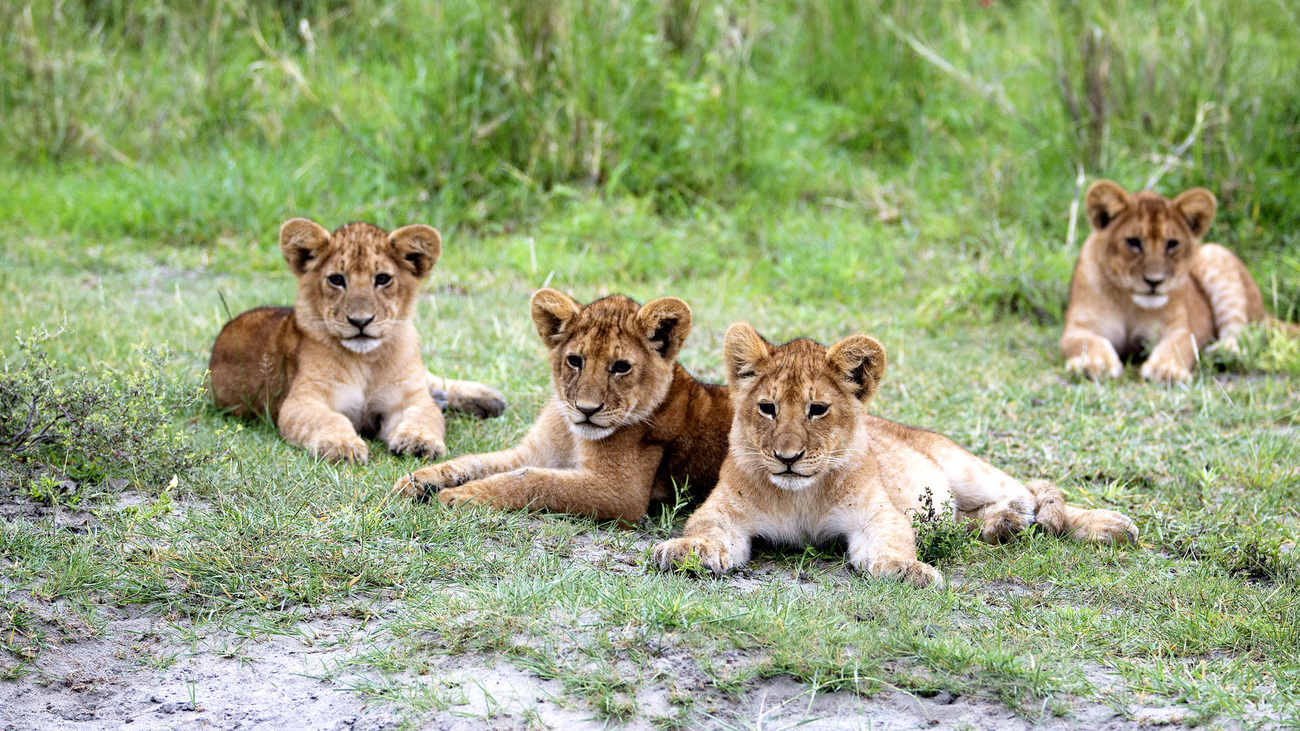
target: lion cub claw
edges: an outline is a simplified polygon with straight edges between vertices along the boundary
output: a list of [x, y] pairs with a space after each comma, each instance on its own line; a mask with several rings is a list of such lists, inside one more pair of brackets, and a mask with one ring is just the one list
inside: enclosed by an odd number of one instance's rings
[[917, 588], [924, 588], [930, 586], [941, 588], [945, 583], [941, 573], [933, 567], [919, 560], [911, 559], [879, 559], [871, 562], [865, 567], [855, 565], [856, 569], [877, 578], [892, 578], [908, 583]]
[[1108, 348], [1104, 351], [1087, 353], [1068, 360], [1066, 365], [1068, 373], [1096, 380], [1102, 380], [1108, 378], [1119, 378], [1123, 372], [1123, 365], [1114, 351]]
[[447, 468], [448, 462], [437, 465], [432, 465], [402, 476], [395, 484], [393, 491], [414, 499], [422, 499], [448, 488], [460, 486], [466, 481], [455, 475]]
[[368, 448], [364, 440], [357, 436], [342, 436], [338, 437], [326, 437], [320, 438], [309, 445], [309, 450], [315, 457], [333, 462], [365, 463], [368, 459]]
[[1172, 359], [1160, 358], [1154, 356], [1141, 366], [1140, 373], [1145, 380], [1167, 383], [1187, 382], [1191, 380], [1192, 375], [1189, 369], [1180, 363]]
[[706, 569], [715, 575], [721, 575], [733, 568], [735, 564], [726, 546], [718, 541], [705, 538], [688, 538], [684, 537], [663, 541], [655, 546], [652, 553], [652, 561], [657, 568], [664, 571], [671, 571], [677, 569], [685, 570], [695, 567]]
[[390, 451], [396, 454], [437, 460], [446, 454], [446, 447], [442, 438], [435, 434], [422, 433], [416, 429], [401, 428], [397, 431], [388, 442]]

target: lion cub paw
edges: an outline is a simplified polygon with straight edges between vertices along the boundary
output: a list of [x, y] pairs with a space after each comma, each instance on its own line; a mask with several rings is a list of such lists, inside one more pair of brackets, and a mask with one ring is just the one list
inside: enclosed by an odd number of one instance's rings
[[447, 463], [438, 465], [428, 466], [402, 476], [396, 482], [392, 491], [414, 499], [422, 499], [445, 488], [461, 484], [452, 479], [445, 468]]
[[1191, 381], [1192, 376], [1190, 370], [1176, 359], [1153, 356], [1144, 363], [1140, 372], [1143, 379], [1164, 383], [1170, 383]]
[[[910, 584], [917, 588], [923, 588], [931, 586], [938, 588], [944, 586], [944, 580], [941, 574], [932, 566], [916, 559], [882, 559], [871, 562], [864, 571], [875, 578], [891, 578], [900, 580]], [[861, 571], [863, 567], [855, 567]]]
[[306, 447], [315, 457], [333, 462], [365, 463], [368, 459], [368, 448], [364, 440], [355, 435], [347, 436], [323, 437], [316, 439]]
[[1130, 518], [1117, 512], [1103, 509], [1088, 510], [1084, 519], [1072, 533], [1072, 537], [1078, 540], [1097, 543], [1118, 545], [1128, 543], [1136, 543], [1139, 535], [1138, 529]]
[[506, 403], [501, 393], [496, 389], [481, 383], [471, 382], [461, 382], [447, 392], [446, 397], [447, 408], [482, 419], [500, 416], [506, 408]]
[[416, 429], [402, 427], [397, 430], [388, 441], [389, 448], [393, 453], [437, 460], [446, 454], [446, 446], [441, 436]]
[[487, 504], [493, 501], [494, 495], [486, 487], [482, 481], [472, 481], [461, 486], [444, 488], [438, 492], [437, 499], [443, 504], [449, 507], [453, 507], [466, 504]]
[[1096, 380], [1101, 380], [1105, 378], [1119, 378], [1123, 372], [1123, 365], [1113, 349], [1097, 349], [1067, 360], [1066, 368], [1069, 373], [1083, 376]]
[[719, 576], [734, 567], [734, 562], [727, 547], [718, 541], [704, 538], [691, 538], [683, 537], [660, 542], [653, 547], [652, 560], [655, 566], [662, 571], [700, 569], [705, 569]]

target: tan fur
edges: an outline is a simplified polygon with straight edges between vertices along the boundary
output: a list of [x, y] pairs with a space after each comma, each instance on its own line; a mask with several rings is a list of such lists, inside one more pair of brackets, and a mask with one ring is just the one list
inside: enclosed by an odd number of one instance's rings
[[547, 346], [555, 394], [523, 441], [513, 449], [486, 454], [463, 456], [400, 478], [394, 489], [414, 498], [436, 491], [441, 502], [450, 505], [471, 502], [511, 509], [542, 509], [631, 522], [643, 517], [651, 501], [673, 498], [673, 483], [691, 485], [693, 496], [700, 500], [713, 486], [726, 451], [731, 412], [727, 388], [697, 382], [675, 359], [691, 328], [691, 312], [683, 301], [666, 296], [641, 306], [624, 296], [611, 296], [583, 306], [561, 292], [544, 288], [533, 295], [530, 308], [538, 334]]
[[288, 442], [331, 460], [366, 461], [369, 451], [360, 434], [378, 436], [394, 452], [435, 458], [445, 453], [443, 416], [431, 392], [443, 391], [449, 404], [480, 415], [499, 415], [505, 404], [497, 391], [481, 384], [437, 378], [424, 369], [412, 318], [420, 287], [441, 254], [441, 237], [435, 229], [422, 225], [407, 226], [390, 233], [366, 223], [350, 223], [331, 234], [313, 221], [297, 217], [283, 224], [280, 233], [281, 252], [299, 282], [295, 307], [265, 307], [248, 311], [226, 324], [215, 341], [209, 368], [214, 403], [241, 417], [268, 415]]
[[774, 348], [746, 323], [736, 323], [727, 332], [724, 345], [735, 412], [728, 455], [715, 490], [687, 522], [683, 536], [654, 546], [654, 564], [666, 570], [696, 561], [717, 574], [748, 562], [753, 537], [783, 544], [846, 538], [851, 566], [870, 575], [900, 578], [919, 586], [942, 581], [938, 571], [918, 560], [910, 513], [921, 510], [921, 496], [929, 488], [935, 506], [952, 506], [958, 519], [974, 523], [984, 541], [1005, 541], [1036, 522], [1052, 533], [1095, 542], [1114, 543], [1136, 540], [1138, 530], [1127, 517], [1107, 510], [1087, 510], [1066, 504], [1056, 486], [1042, 481], [1024, 485], [940, 435], [871, 416], [867, 409], [887, 366], [884, 348], [872, 338], [856, 334], [828, 348], [810, 340], [798, 340]]
[[1122, 358], [1140, 353], [1145, 342], [1155, 343], [1140, 372], [1144, 379], [1168, 382], [1189, 380], [1198, 352], [1217, 342], [1216, 347], [1237, 351], [1237, 337], [1247, 323], [1267, 320], [1260, 291], [1243, 262], [1223, 246], [1200, 243], [1216, 214], [1217, 201], [1209, 191], [1195, 187], [1170, 200], [1148, 190], [1132, 195], [1110, 180], [1094, 182], [1085, 195], [1085, 206], [1092, 229], [1075, 267], [1060, 347], [1069, 371], [1093, 378], [1118, 377], [1123, 373]]

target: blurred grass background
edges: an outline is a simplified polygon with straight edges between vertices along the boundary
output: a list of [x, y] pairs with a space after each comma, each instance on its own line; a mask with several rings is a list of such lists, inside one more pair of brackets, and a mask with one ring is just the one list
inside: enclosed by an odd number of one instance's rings
[[[745, 1], [434, 0], [57, 0], [0, 7], [0, 227], [27, 236], [198, 245], [257, 237], [268, 244], [281, 219], [311, 215], [331, 226], [357, 217], [392, 226], [415, 220], [486, 236], [549, 228], [573, 234], [558, 245], [582, 253], [591, 275], [624, 283], [729, 275], [755, 287], [860, 299], [874, 249], [858, 242], [891, 240], [890, 254], [937, 263], [878, 272], [883, 286], [902, 285], [942, 317], [1011, 315], [1051, 324], [1060, 320], [1072, 258], [1086, 232], [1069, 226], [1080, 176], [1114, 178], [1132, 190], [1150, 186], [1167, 194], [1201, 184], [1218, 194], [1222, 210], [1210, 236], [1243, 253], [1280, 315], [1295, 317], [1299, 299], [1300, 149], [1300, 7], [1280, 1], [977, 0], [921, 4], [877, 0]], [[465, 264], [526, 273], [532, 254], [513, 239], [493, 252], [480, 248]], [[671, 242], [655, 232], [665, 225], [693, 232]]]

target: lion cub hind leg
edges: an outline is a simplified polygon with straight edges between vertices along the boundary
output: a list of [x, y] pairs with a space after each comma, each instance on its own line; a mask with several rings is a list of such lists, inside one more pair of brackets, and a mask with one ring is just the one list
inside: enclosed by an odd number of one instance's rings
[[1060, 489], [1050, 481], [1039, 480], [1028, 483], [1027, 487], [1033, 492], [1037, 501], [1037, 522], [1051, 533], [1080, 541], [1109, 544], [1137, 543], [1139, 532], [1132, 520], [1118, 512], [1102, 509], [1088, 509], [1066, 503]]
[[496, 389], [478, 382], [449, 379], [428, 373], [430, 391], [436, 400], [441, 400], [445, 408], [463, 413], [482, 419], [500, 416], [504, 411], [507, 405], [501, 393]]
[[944, 465], [950, 488], [955, 500], [958, 520], [975, 522], [982, 541], [997, 544], [1013, 539], [1037, 520], [1034, 494], [1021, 483], [995, 467], [946, 440], [937, 456]]
[[1237, 338], [1248, 323], [1264, 319], [1265, 313], [1261, 293], [1243, 262], [1231, 251], [1217, 244], [1204, 244], [1199, 249], [1193, 263], [1193, 274], [1210, 301], [1217, 341], [1211, 346], [1233, 353], [1239, 352]]

